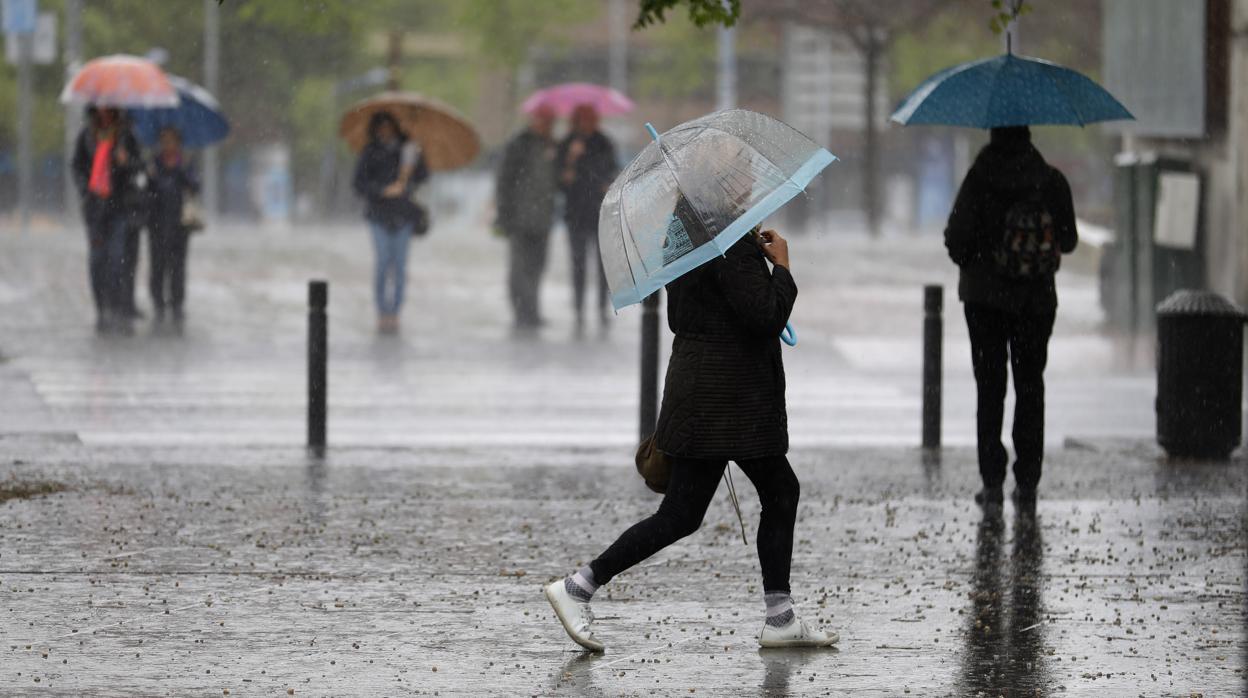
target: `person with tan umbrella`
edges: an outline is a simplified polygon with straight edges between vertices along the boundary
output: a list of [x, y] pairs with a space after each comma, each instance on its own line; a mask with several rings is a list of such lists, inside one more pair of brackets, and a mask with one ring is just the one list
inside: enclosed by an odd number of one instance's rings
[[378, 318], [378, 331], [384, 334], [397, 332], [406, 279], [406, 264], [410, 239], [415, 234], [423, 234], [427, 225], [426, 214], [410, 197], [416, 187], [428, 177], [428, 170], [415, 144], [410, 142], [399, 126], [397, 119], [387, 111], [379, 111], [370, 117], [368, 129], [369, 141], [360, 154], [353, 179], [354, 190], [366, 201], [365, 216], [369, 223], [375, 255], [374, 280], [374, 295]]
[[406, 277], [406, 264], [410, 237], [428, 232], [429, 216], [425, 209], [412, 198], [416, 188], [433, 171], [454, 169], [472, 162], [479, 151], [479, 139], [470, 124], [450, 107], [418, 94], [405, 92], [386, 92], [358, 103], [348, 110], [340, 123], [340, 135], [360, 153], [353, 181], [354, 190], [366, 201], [365, 216], [370, 225], [376, 257], [374, 290], [379, 332], [389, 334], [397, 333]]

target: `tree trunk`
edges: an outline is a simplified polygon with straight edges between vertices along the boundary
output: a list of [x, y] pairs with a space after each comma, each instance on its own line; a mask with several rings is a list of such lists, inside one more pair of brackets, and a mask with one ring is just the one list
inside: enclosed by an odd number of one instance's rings
[[392, 30], [388, 35], [387, 58], [387, 66], [389, 73], [386, 84], [386, 89], [392, 91], [399, 91], [401, 84], [401, 78], [400, 73], [402, 61], [402, 54], [404, 35], [401, 30]]
[[863, 53], [865, 74], [864, 89], [864, 151], [862, 177], [862, 198], [867, 227], [870, 234], [874, 237], [880, 236], [881, 218], [878, 187], [879, 171], [879, 149], [875, 95], [877, 91], [879, 60], [881, 53], [881, 43], [874, 26], [867, 26]]

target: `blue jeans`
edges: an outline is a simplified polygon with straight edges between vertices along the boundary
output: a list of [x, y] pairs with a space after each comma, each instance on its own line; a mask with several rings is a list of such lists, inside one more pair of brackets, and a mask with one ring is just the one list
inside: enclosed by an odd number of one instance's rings
[[374, 291], [377, 310], [380, 315], [397, 315], [402, 304], [406, 275], [406, 266], [409, 243], [412, 236], [411, 225], [405, 225], [395, 229], [387, 228], [376, 222], [369, 221], [376, 257], [374, 279]]
[[114, 211], [103, 211], [88, 217], [87, 229], [88, 243], [88, 261], [90, 285], [98, 313], [104, 315], [115, 312], [120, 313], [126, 308], [124, 277], [127, 269], [126, 258], [128, 229], [127, 218], [123, 213]]

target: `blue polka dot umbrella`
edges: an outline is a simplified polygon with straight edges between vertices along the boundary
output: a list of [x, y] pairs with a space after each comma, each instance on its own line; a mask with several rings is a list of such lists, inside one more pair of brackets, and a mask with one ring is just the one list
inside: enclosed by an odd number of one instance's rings
[[1040, 125], [1084, 125], [1095, 122], [1134, 119], [1131, 113], [1100, 85], [1078, 72], [1044, 60], [1008, 54], [998, 57], [965, 63], [943, 70], [928, 78], [905, 99], [891, 116], [892, 121], [905, 125], [942, 125], [981, 128]]

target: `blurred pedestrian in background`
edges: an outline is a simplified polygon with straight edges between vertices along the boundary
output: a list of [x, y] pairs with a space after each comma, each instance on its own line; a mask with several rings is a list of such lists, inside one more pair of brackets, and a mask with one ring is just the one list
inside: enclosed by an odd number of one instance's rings
[[126, 299], [127, 245], [133, 212], [142, 202], [143, 165], [138, 144], [117, 109], [89, 106], [86, 111], [86, 122], [77, 139], [71, 165], [75, 182], [81, 198], [83, 215], [87, 230], [89, 277], [97, 312], [96, 332], [131, 333], [131, 301]]
[[371, 116], [368, 126], [368, 142], [360, 153], [353, 181], [354, 188], [366, 201], [365, 216], [369, 223], [376, 257], [374, 279], [374, 290], [379, 332], [389, 334], [397, 332], [406, 278], [406, 266], [410, 239], [415, 234], [424, 234], [428, 226], [427, 212], [411, 199], [415, 188], [428, 177], [428, 169], [417, 145], [404, 134], [397, 119], [390, 112], [380, 111]]
[[186, 215], [188, 198], [199, 191], [199, 183], [192, 165], [184, 152], [180, 133], [174, 128], [165, 128], [160, 132], [158, 149], [151, 167], [149, 216], [148, 220], [150, 261], [149, 289], [152, 299], [156, 324], [162, 324], [167, 320], [171, 321], [174, 329], [180, 331], [183, 326], [187, 260], [189, 237], [198, 223]]
[[585, 286], [590, 264], [597, 269], [598, 285], [598, 308], [603, 329], [607, 327], [609, 293], [607, 283], [597, 254], [598, 216], [604, 195], [617, 174], [616, 150], [610, 139], [599, 130], [599, 115], [592, 106], [583, 105], [576, 108], [571, 114], [571, 132], [560, 144], [557, 157], [559, 184], [565, 195], [565, 218], [571, 247], [572, 281], [577, 333], [583, 333], [585, 325]]
[[1014, 498], [1022, 507], [1034, 507], [1043, 458], [1045, 409], [1044, 370], [1057, 307], [1055, 279], [1063, 254], [1072, 252], [1078, 242], [1071, 191], [1063, 174], [1048, 164], [1032, 144], [1029, 128], [1022, 126], [991, 128], [990, 141], [980, 152], [960, 188], [945, 231], [945, 242], [950, 258], [960, 267], [959, 296], [964, 305], [978, 395], [977, 420], [978, 457], [983, 489], [975, 496], [979, 504], [992, 507], [1002, 502], [1008, 454], [1001, 440], [1008, 365], [1012, 367], [1016, 400], [1013, 435], [1016, 454]]
[[531, 332], [543, 324], [540, 309], [540, 286], [547, 259], [550, 230], [554, 220], [555, 198], [557, 191], [555, 168], [556, 145], [552, 137], [555, 115], [550, 107], [542, 107], [531, 113], [529, 124], [507, 144], [496, 178], [497, 225], [508, 239], [509, 251], [508, 286], [515, 327], [518, 332]]

